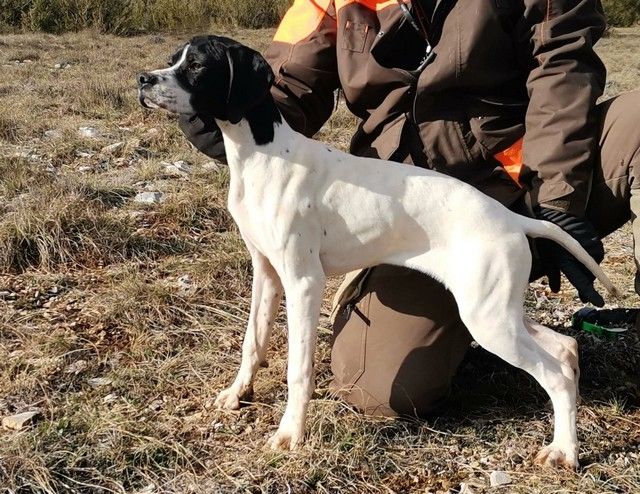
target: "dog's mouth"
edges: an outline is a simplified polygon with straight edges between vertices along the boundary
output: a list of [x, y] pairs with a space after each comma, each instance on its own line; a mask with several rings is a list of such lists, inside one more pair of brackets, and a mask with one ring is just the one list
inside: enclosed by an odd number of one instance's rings
[[161, 106], [153, 101], [141, 91], [139, 91], [138, 99], [141, 106], [147, 109], [157, 109], [161, 108]]

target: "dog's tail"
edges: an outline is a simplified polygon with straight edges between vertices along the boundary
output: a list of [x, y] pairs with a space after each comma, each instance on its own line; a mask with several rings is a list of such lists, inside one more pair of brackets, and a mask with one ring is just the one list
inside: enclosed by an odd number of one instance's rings
[[518, 218], [524, 230], [527, 235], [535, 238], [540, 237], [552, 240], [564, 248], [588, 269], [603, 285], [612, 297], [616, 298], [621, 296], [621, 292], [613, 283], [598, 264], [581, 245], [581, 244], [559, 226], [547, 221], [533, 219], [518, 215]]

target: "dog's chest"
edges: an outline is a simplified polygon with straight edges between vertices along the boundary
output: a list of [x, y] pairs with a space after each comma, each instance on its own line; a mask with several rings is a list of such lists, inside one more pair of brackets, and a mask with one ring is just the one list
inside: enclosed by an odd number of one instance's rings
[[314, 202], [309, 193], [310, 188], [305, 179], [305, 174], [286, 169], [256, 167], [252, 169], [246, 169], [238, 176], [232, 176], [228, 199], [228, 208], [240, 230], [244, 239], [266, 255], [283, 249], [292, 230], [303, 228], [308, 229], [312, 223], [303, 219], [313, 213], [308, 206]]

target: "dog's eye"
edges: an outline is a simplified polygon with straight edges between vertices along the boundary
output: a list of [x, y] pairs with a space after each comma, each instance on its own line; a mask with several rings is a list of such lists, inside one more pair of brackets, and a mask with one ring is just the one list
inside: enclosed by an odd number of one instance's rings
[[203, 67], [203, 65], [197, 62], [192, 62], [189, 66], [189, 70], [196, 71], [198, 71], [202, 69]]

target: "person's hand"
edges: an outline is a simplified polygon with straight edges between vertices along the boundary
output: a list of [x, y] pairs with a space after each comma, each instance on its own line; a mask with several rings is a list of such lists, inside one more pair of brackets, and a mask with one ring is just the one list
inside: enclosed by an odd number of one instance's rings
[[225, 164], [227, 163], [222, 133], [214, 119], [201, 115], [180, 115], [179, 120], [179, 125], [182, 131], [190, 142], [200, 151], [212, 158]]
[[[595, 277], [587, 268], [564, 249], [554, 242], [546, 239], [541, 239], [538, 244], [541, 258], [551, 289], [554, 293], [560, 290], [560, 273], [562, 272], [576, 289], [582, 302], [589, 302], [598, 307], [604, 306], [604, 301], [602, 297], [595, 289], [593, 285]], [[540, 207], [536, 212], [536, 218], [554, 223], [559, 226], [577, 240], [588, 253], [599, 263], [604, 259], [604, 247], [594, 227], [588, 220], [544, 207]]]

